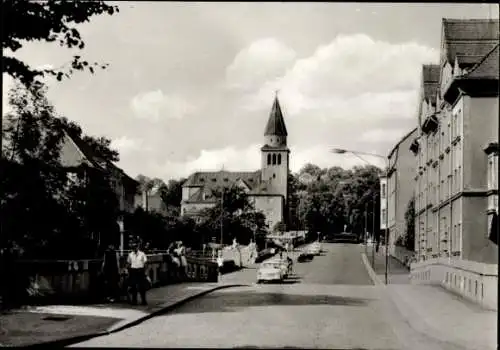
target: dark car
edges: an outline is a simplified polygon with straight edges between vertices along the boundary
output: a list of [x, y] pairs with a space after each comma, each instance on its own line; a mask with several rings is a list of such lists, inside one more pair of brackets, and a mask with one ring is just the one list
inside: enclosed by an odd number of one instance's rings
[[306, 262], [313, 260], [314, 256], [312, 254], [306, 253], [301, 253], [298, 258], [297, 261], [297, 262], [301, 263]]

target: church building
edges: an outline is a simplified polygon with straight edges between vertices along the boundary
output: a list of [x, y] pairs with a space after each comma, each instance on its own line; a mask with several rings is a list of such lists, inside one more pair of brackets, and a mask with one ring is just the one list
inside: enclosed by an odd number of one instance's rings
[[240, 186], [247, 194], [255, 209], [264, 213], [270, 230], [279, 222], [285, 222], [288, 216], [286, 212], [288, 196], [288, 179], [290, 155], [290, 151], [287, 145], [287, 130], [277, 95], [274, 100], [270, 114], [264, 134], [264, 144], [261, 148], [261, 169], [250, 172], [234, 172], [221, 170], [217, 172], [196, 172], [190, 175], [183, 185], [182, 192], [181, 215], [190, 216], [196, 220], [197, 215], [204, 209], [220, 204], [220, 200], [213, 195], [212, 190], [222, 187]]

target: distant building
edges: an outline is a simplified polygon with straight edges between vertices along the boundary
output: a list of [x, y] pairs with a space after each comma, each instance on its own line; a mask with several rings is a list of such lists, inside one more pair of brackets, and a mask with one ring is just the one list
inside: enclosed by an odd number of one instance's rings
[[228, 187], [234, 185], [241, 187], [247, 194], [256, 209], [262, 211], [266, 216], [268, 226], [271, 230], [277, 222], [286, 222], [288, 217], [286, 213], [288, 202], [288, 182], [290, 151], [287, 145], [287, 138], [288, 134], [280, 105], [276, 95], [264, 134], [265, 142], [261, 149], [261, 169], [253, 172], [232, 172], [228, 171], [208, 172], [197, 172], [189, 176], [182, 189], [181, 215], [187, 215], [196, 218], [201, 210], [212, 207], [220, 203], [220, 199], [214, 197], [213, 190], [220, 187]]
[[141, 208], [146, 211], [158, 213], [164, 215], [168, 214], [168, 209], [166, 205], [161, 196], [161, 194], [157, 188], [154, 188], [149, 191], [140, 191], [140, 193], [136, 195], [135, 200], [135, 204], [136, 208]]
[[[406, 234], [406, 222], [405, 215], [410, 201], [414, 194], [415, 157], [410, 150], [410, 145], [413, 141], [417, 133], [417, 128], [414, 128], [401, 139], [391, 151], [389, 155], [389, 165], [388, 177], [383, 177], [381, 181], [381, 201], [383, 216], [388, 215], [389, 236], [389, 245], [392, 252], [394, 251], [395, 242]], [[388, 195], [388, 209], [385, 208], [386, 204], [384, 199]], [[385, 229], [386, 222], [384, 221], [380, 227]]]

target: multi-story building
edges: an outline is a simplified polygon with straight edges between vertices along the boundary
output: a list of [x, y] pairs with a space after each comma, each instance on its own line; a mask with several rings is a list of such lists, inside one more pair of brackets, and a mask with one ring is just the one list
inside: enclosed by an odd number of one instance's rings
[[410, 201], [414, 195], [414, 187], [415, 161], [414, 156], [410, 151], [410, 144], [412, 143], [417, 132], [417, 128], [414, 128], [401, 139], [394, 147], [391, 151], [388, 158], [389, 164], [388, 179], [386, 179], [387, 184], [388, 206], [387, 210], [389, 230], [389, 244], [391, 253], [394, 254], [395, 243], [406, 235], [406, 224], [405, 215]]
[[[388, 187], [387, 174], [383, 174], [385, 175], [380, 176], [379, 180], [380, 182], [380, 228], [384, 233], [388, 226], [387, 224], [388, 216], [387, 204], [388, 196]], [[385, 237], [384, 234], [383, 237]]]
[[442, 187], [441, 180], [444, 182], [446, 178], [440, 175], [437, 159], [439, 158], [440, 140], [439, 136], [434, 133], [426, 133], [427, 129], [423, 125], [427, 117], [436, 113], [436, 100], [439, 84], [440, 67], [437, 65], [424, 65], [422, 71], [419, 108], [417, 116], [418, 122], [418, 126], [416, 136], [410, 146], [410, 150], [416, 155], [415, 170], [415, 209], [416, 213], [415, 228], [415, 250], [419, 259], [424, 259], [428, 251], [428, 241], [434, 242], [434, 237], [429, 238], [432, 234], [436, 221], [435, 217], [436, 213], [431, 210], [426, 210], [430, 206], [439, 201], [439, 192]]
[[418, 280], [436, 280], [444, 286], [491, 307], [496, 308], [496, 296], [498, 247], [490, 228], [496, 221], [498, 210], [498, 168], [499, 88], [499, 20], [457, 20], [443, 19], [441, 50], [441, 58], [438, 66], [424, 66], [423, 89], [419, 119], [418, 136], [411, 145], [417, 160], [416, 187], [416, 248], [419, 262], [412, 266], [412, 275]]
[[[498, 21], [482, 20], [445, 20], [443, 22], [442, 53], [439, 68], [439, 84], [435, 97], [430, 96], [436, 84], [436, 66], [424, 66], [424, 95], [419, 116], [420, 122], [417, 156], [416, 211], [417, 246], [420, 260], [445, 256], [449, 256], [482, 262], [496, 262], [496, 253], [485, 254], [484, 248], [489, 245], [487, 237], [488, 223], [486, 212], [488, 204], [488, 179], [484, 174], [488, 173], [488, 159], [483, 149], [487, 144], [497, 142], [498, 118]], [[491, 188], [491, 207], [494, 208], [495, 188]], [[478, 229], [483, 232], [483, 237], [477, 235]], [[491, 156], [493, 170], [495, 156]]]

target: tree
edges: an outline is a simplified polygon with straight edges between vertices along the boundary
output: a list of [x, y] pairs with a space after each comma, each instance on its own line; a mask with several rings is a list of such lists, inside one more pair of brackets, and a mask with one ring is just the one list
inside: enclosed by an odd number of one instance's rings
[[[4, 189], [1, 205], [3, 214], [1, 218], [7, 241], [15, 242], [24, 247], [29, 256], [44, 257], [89, 257], [89, 252], [95, 252], [93, 233], [103, 238], [114, 237], [113, 233], [117, 231], [116, 220], [118, 205], [116, 195], [111, 189], [106, 173], [94, 174], [95, 169], [80, 167], [76, 170], [79, 176], [75, 181], [68, 179], [69, 171], [60, 164], [60, 153], [67, 120], [57, 118], [54, 109], [45, 96], [46, 89], [41, 85], [34, 85], [27, 87], [17, 84], [9, 93], [9, 100], [12, 110], [6, 117], [5, 142], [4, 146], [6, 158], [2, 158], [2, 189]], [[62, 246], [73, 246], [79, 248], [62, 250], [56, 248]], [[70, 127], [76, 130], [82, 130], [73, 122]]]
[[87, 70], [93, 73], [95, 67], [105, 68], [106, 64], [90, 63], [84, 60], [78, 55], [74, 55], [72, 61], [65, 67], [39, 69], [33, 68], [12, 54], [21, 48], [26, 42], [37, 41], [56, 42], [61, 46], [71, 49], [81, 49], [85, 48], [85, 43], [76, 27], [77, 24], [89, 21], [91, 17], [103, 14], [112, 15], [119, 10], [117, 6], [108, 5], [102, 1], [70, 1], [51, 0], [47, 1], [28, 1], [14, 0], [12, 1], [3, 1], [1, 6], [4, 17], [2, 48], [4, 49], [3, 62], [3, 72], [7, 73], [27, 86], [31, 85], [37, 77], [43, 77], [47, 75], [55, 76], [58, 80], [68, 77], [75, 71]]
[[92, 151], [95, 155], [103, 159], [114, 162], [118, 162], [120, 160], [119, 156], [119, 152], [111, 147], [112, 140], [103, 136], [95, 137], [84, 134], [80, 126], [77, 124], [69, 120], [65, 117], [61, 117], [60, 122], [62, 127], [70, 136], [78, 138], [82, 140]]
[[224, 187], [216, 188], [212, 190], [212, 194], [220, 204], [213, 206], [215, 207], [205, 209], [200, 215], [201, 220], [199, 226], [199, 232], [203, 233], [203, 237], [220, 237], [221, 223], [223, 228], [223, 242], [231, 242], [235, 237], [241, 244], [247, 244], [254, 235], [254, 230], [261, 231], [265, 229], [265, 217], [262, 213], [256, 212], [254, 207], [249, 201], [246, 193], [239, 186], [232, 186], [228, 188]]
[[414, 251], [415, 247], [415, 221], [416, 217], [415, 206], [415, 200], [414, 195], [410, 200], [408, 204], [407, 209], [405, 213], [406, 229], [405, 239], [404, 241], [406, 249], [411, 250], [409, 251]]
[[182, 185], [186, 180], [183, 178], [179, 180], [172, 180], [174, 179], [169, 180], [164, 191], [161, 192], [162, 199], [164, 203], [165, 203], [167, 207], [179, 207], [182, 199]]

